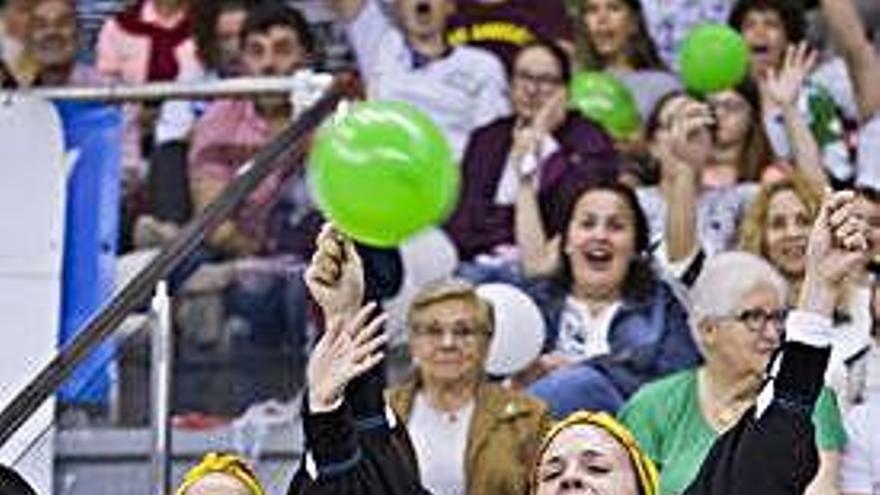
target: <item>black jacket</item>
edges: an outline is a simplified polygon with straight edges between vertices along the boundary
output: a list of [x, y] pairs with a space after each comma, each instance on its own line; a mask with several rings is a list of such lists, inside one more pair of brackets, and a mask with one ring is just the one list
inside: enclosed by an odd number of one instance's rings
[[810, 417], [824, 382], [824, 374], [831, 348], [818, 348], [795, 342], [788, 342], [783, 347], [779, 372], [773, 380], [772, 398], [768, 406], [760, 413], [753, 408], [729, 431], [716, 440], [697, 477], [684, 495], [801, 495], [818, 472], [819, 458], [814, 438], [814, 428]]
[[306, 445], [306, 452], [288, 490], [289, 495], [431, 495], [421, 487], [415, 455], [404, 424], [395, 420], [384, 402], [382, 377], [384, 372], [381, 366], [367, 375], [350, 383], [343, 405], [333, 412], [318, 414], [311, 414], [306, 403], [303, 413]]

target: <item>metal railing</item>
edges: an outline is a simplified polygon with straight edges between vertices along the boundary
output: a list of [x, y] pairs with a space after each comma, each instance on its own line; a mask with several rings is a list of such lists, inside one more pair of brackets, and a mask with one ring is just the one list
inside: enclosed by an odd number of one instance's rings
[[[90, 353], [110, 337], [127, 316], [140, 308], [150, 297], [157, 286], [220, 224], [271, 174], [294, 163], [301, 163], [308, 150], [308, 137], [343, 99], [357, 97], [357, 83], [351, 76], [337, 76], [320, 98], [296, 118], [294, 122], [240, 168], [235, 178], [212, 203], [188, 223], [173, 240], [98, 313], [8, 404], [0, 413], [0, 446], [4, 445], [73, 372]], [[293, 77], [284, 82], [276, 81], [246, 88], [241, 82], [199, 86], [149, 85], [138, 90], [131, 88], [60, 88], [28, 91], [24, 93], [56, 99], [106, 100], [122, 101], [193, 97], [248, 95], [269, 92], [291, 91], [298, 84], [325, 84], [331, 81], [306, 80]], [[160, 470], [167, 470], [167, 451], [168, 444], [167, 415], [166, 410], [164, 420], [157, 416], [153, 422], [164, 421], [165, 427], [154, 423], [154, 444], [157, 449], [164, 449], [166, 454], [162, 467], [154, 464], [158, 482], [168, 486], [167, 471], [162, 477]], [[163, 325], [159, 323], [154, 349], [170, 351], [167, 337], [160, 335]], [[168, 394], [167, 384], [154, 386], [154, 396], [159, 397]], [[167, 377], [171, 362], [166, 360], [163, 367], [155, 371]]]

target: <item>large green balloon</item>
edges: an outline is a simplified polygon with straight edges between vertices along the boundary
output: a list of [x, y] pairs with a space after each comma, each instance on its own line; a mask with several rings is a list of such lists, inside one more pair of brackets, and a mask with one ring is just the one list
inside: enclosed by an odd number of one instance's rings
[[615, 138], [625, 138], [639, 129], [641, 122], [638, 107], [632, 92], [622, 82], [609, 73], [584, 71], [579, 73], [573, 77], [570, 87], [570, 103], [586, 117], [598, 123]]
[[691, 31], [683, 42], [679, 55], [679, 68], [685, 87], [694, 92], [703, 94], [721, 91], [734, 87], [744, 79], [748, 71], [750, 54], [747, 44], [739, 33], [726, 25], [716, 24], [706, 24]]
[[441, 130], [424, 114], [411, 105], [401, 102], [372, 101], [358, 103], [332, 117], [319, 129], [311, 152], [310, 167], [310, 181], [315, 199], [323, 211], [341, 230], [360, 242], [381, 247], [395, 246], [424, 228], [444, 220], [456, 203], [458, 194], [459, 172], [450, 147]]

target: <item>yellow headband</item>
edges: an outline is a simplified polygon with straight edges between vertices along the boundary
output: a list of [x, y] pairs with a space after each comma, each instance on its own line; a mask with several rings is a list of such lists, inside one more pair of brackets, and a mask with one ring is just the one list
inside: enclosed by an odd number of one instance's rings
[[580, 411], [572, 414], [554, 425], [544, 438], [535, 461], [535, 466], [533, 470], [533, 491], [537, 486], [538, 467], [545, 452], [557, 435], [567, 428], [578, 425], [592, 425], [600, 428], [607, 432], [623, 446], [631, 460], [635, 471], [642, 495], [659, 495], [659, 474], [653, 462], [642, 450], [638, 443], [629, 430], [612, 416], [603, 412], [594, 412]]
[[243, 459], [236, 455], [228, 454], [209, 453], [202, 459], [200, 463], [188, 471], [181, 486], [177, 490], [176, 495], [182, 495], [197, 482], [210, 474], [217, 473], [226, 474], [235, 478], [246, 486], [252, 495], [266, 495], [255, 475], [247, 465]]

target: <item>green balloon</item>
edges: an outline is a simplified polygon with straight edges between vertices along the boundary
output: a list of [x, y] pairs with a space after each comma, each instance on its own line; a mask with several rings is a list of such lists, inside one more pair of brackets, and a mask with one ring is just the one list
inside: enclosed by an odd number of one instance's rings
[[726, 25], [716, 24], [706, 24], [693, 29], [684, 40], [679, 55], [679, 68], [685, 87], [693, 92], [704, 94], [726, 90], [736, 86], [747, 76], [750, 54], [747, 44], [739, 33]]
[[641, 120], [637, 104], [632, 92], [618, 79], [609, 73], [584, 71], [574, 76], [570, 85], [570, 103], [586, 117], [598, 123], [615, 138], [625, 138], [640, 128]]
[[357, 103], [327, 120], [318, 131], [310, 155], [310, 184], [317, 203], [328, 218], [345, 233], [362, 243], [382, 247], [396, 246], [420, 230], [443, 221], [456, 204], [459, 184], [459, 170], [454, 161], [451, 148], [441, 130], [426, 115], [409, 104], [389, 101], [371, 101]]

